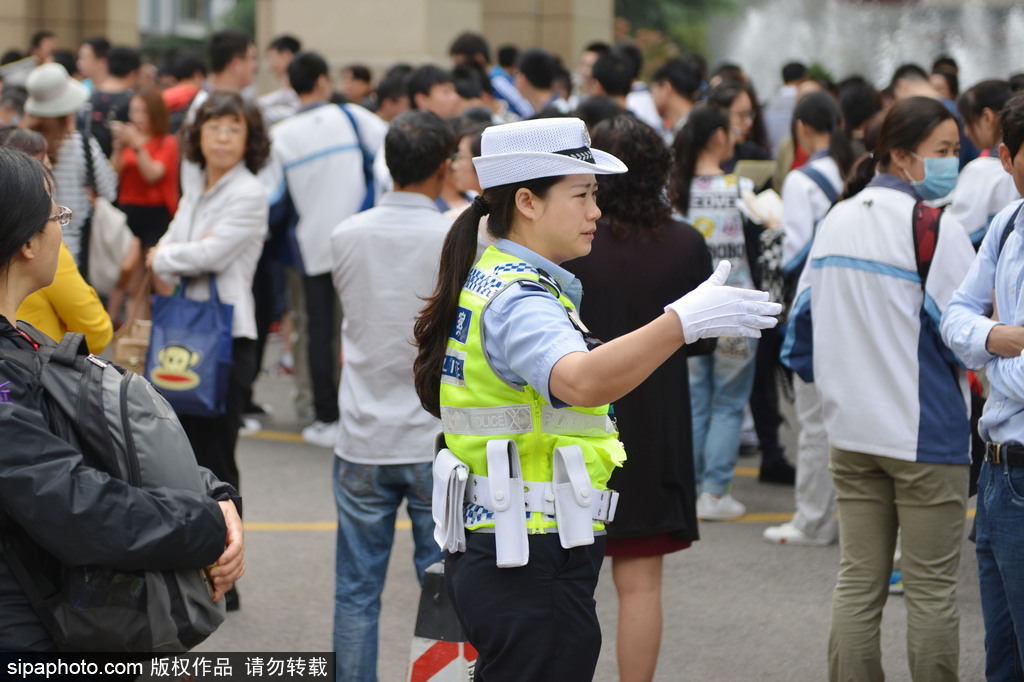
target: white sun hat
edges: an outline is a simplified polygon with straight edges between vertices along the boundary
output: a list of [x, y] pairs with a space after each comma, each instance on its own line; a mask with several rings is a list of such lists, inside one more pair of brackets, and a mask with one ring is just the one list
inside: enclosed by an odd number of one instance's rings
[[25, 103], [25, 112], [34, 116], [52, 118], [64, 116], [78, 110], [89, 99], [89, 92], [86, 87], [71, 77], [62, 65], [55, 63], [47, 63], [34, 68], [29, 74], [26, 81], [28, 97]]
[[591, 141], [585, 123], [577, 118], [547, 118], [497, 125], [484, 130], [481, 141], [481, 156], [473, 158], [480, 185], [484, 189], [537, 178], [577, 174], [613, 174], [627, 172], [627, 166], [611, 154], [590, 148]]

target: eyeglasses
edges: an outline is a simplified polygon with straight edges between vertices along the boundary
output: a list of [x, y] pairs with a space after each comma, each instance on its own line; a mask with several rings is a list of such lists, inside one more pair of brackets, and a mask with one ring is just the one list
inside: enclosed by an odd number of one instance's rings
[[236, 125], [221, 125], [216, 123], [208, 122], [201, 125], [201, 130], [208, 132], [210, 135], [217, 136], [224, 134], [234, 137], [240, 136], [244, 134], [245, 130], [242, 126]]
[[58, 211], [56, 215], [49, 217], [47, 222], [53, 221], [57, 221], [60, 227], [66, 227], [70, 222], [72, 215], [72, 210], [65, 206], [57, 206]]

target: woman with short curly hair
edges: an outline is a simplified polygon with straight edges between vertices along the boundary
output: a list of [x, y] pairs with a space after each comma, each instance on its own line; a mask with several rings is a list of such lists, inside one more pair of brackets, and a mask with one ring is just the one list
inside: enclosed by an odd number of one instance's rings
[[[617, 654], [621, 680], [652, 680], [661, 639], [661, 587], [663, 555], [683, 549], [698, 539], [687, 356], [711, 351], [714, 341], [701, 341], [683, 346], [636, 389], [613, 404], [620, 437], [631, 457], [642, 464], [615, 469], [608, 486], [622, 493], [614, 524], [609, 525], [606, 554], [612, 557], [612, 573], [619, 599]], [[602, 212], [590, 255], [566, 264], [582, 282], [590, 300], [601, 302], [587, 306], [587, 323], [596, 337], [610, 341], [657, 318], [666, 304], [693, 290], [712, 273], [711, 256], [702, 236], [689, 224], [673, 220], [664, 190], [671, 166], [671, 155], [659, 133], [631, 115], [623, 114], [598, 124], [592, 131], [593, 144], [621, 159], [631, 170], [627, 174], [603, 176], [597, 202]]]
[[201, 167], [204, 181], [195, 189], [187, 185], [174, 218], [158, 244], [149, 251], [147, 262], [166, 290], [187, 276], [186, 297], [205, 301], [209, 294], [210, 276], [215, 275], [219, 300], [233, 306], [232, 332], [234, 337], [233, 360], [223, 414], [212, 418], [179, 415], [201, 465], [211, 469], [220, 479], [238, 487], [239, 478], [234, 456], [241, 419], [243, 397], [255, 373], [257, 332], [252, 285], [267, 229], [268, 199], [266, 191], [255, 175], [269, 155], [269, 139], [258, 109], [234, 93], [217, 91], [201, 106], [193, 123], [184, 130], [183, 155]]

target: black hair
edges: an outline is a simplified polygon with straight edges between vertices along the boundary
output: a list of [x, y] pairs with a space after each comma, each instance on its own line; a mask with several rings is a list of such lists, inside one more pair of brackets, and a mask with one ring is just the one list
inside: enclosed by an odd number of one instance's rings
[[746, 81], [746, 75], [741, 66], [737, 64], [729, 62], [723, 62], [718, 65], [713, 75], [720, 77], [723, 83], [728, 82], [732, 82], [741, 84]]
[[627, 96], [631, 90], [633, 66], [629, 59], [619, 49], [615, 49], [599, 56], [592, 68], [592, 76], [601, 86], [608, 96]]
[[[476, 202], [461, 213], [450, 229], [443, 245], [440, 261], [438, 281], [434, 291], [416, 320], [414, 331], [418, 352], [414, 365], [414, 383], [422, 407], [436, 418], [440, 416], [440, 378], [448, 336], [457, 311], [460, 292], [476, 257], [480, 216], [475, 207]], [[508, 235], [517, 209], [515, 198], [518, 191], [525, 188], [541, 198], [545, 197], [552, 186], [566, 176], [557, 176], [529, 180], [485, 189], [477, 201], [489, 209], [487, 231], [492, 237], [501, 238]]]
[[84, 45], [89, 45], [96, 59], [106, 59], [111, 48], [111, 45], [107, 38], [103, 36], [95, 36], [84, 39], [81, 44]]
[[947, 120], [957, 121], [954, 114], [939, 101], [930, 97], [914, 96], [896, 102], [888, 111], [883, 119], [872, 155], [865, 154], [857, 161], [847, 176], [845, 188], [839, 200], [847, 199], [859, 193], [878, 172], [888, 172], [894, 150], [903, 150], [912, 151], [933, 132], [938, 125]]
[[44, 29], [33, 34], [30, 41], [30, 48], [33, 49], [39, 47], [43, 40], [50, 38], [56, 38], [56, 34], [51, 30]]
[[588, 129], [592, 129], [601, 122], [614, 118], [628, 112], [609, 96], [591, 96], [582, 101], [572, 114], [584, 121]]
[[518, 48], [514, 45], [503, 45], [497, 50], [498, 63], [502, 68], [507, 69], [515, 66], [519, 53]]
[[1013, 94], [1009, 81], [992, 79], [979, 82], [960, 95], [957, 100], [957, 110], [964, 124], [970, 124], [978, 119], [986, 108], [991, 110], [998, 115]]
[[945, 55], [941, 55], [933, 62], [932, 69], [933, 73], [943, 71], [948, 72], [957, 73], [959, 69], [957, 62], [951, 56]]
[[314, 89], [319, 77], [328, 75], [328, 66], [324, 58], [314, 51], [299, 51], [291, 60], [287, 68], [288, 81], [297, 94], [302, 95], [311, 93]]
[[676, 136], [672, 146], [674, 154], [673, 174], [670, 184], [670, 199], [683, 216], [689, 213], [691, 184], [695, 176], [696, 165], [701, 151], [705, 149], [714, 134], [720, 129], [729, 131], [729, 120], [727, 111], [711, 103], [699, 103], [691, 110], [686, 123]]
[[217, 31], [211, 35], [207, 42], [206, 49], [210, 69], [214, 74], [221, 73], [236, 58], [244, 58], [247, 53], [249, 46], [253, 44], [251, 37], [247, 32], [239, 28], [229, 27]]
[[651, 81], [655, 83], [667, 83], [679, 95], [692, 102], [698, 99], [701, 86], [701, 76], [696, 65], [690, 60], [678, 57], [670, 60], [657, 69], [652, 76]]
[[289, 52], [294, 55], [301, 51], [301, 43], [299, 39], [291, 35], [285, 34], [275, 38], [268, 44], [267, 49], [279, 52]]
[[891, 79], [890, 86], [894, 87], [899, 80], [905, 80], [919, 82], [928, 82], [928, 75], [922, 67], [914, 63], [906, 63], [901, 65], [895, 70]]
[[[0, 271], [6, 279], [13, 259], [33, 236], [47, 228], [51, 212], [52, 176], [42, 163], [26, 153], [5, 145], [0, 147]], [[55, 226], [51, 229], [60, 229]]]
[[475, 99], [481, 97], [483, 93], [493, 94], [489, 79], [483, 69], [482, 65], [474, 61], [468, 61], [456, 65], [452, 71], [456, 91], [461, 99]]
[[390, 73], [383, 78], [377, 85], [376, 90], [376, 98], [378, 103], [382, 102], [387, 99], [396, 100], [407, 95], [406, 87], [405, 83], [406, 79], [406, 75], [399, 72], [397, 73]]
[[540, 90], [548, 90], [552, 89], [557, 67], [554, 57], [547, 51], [541, 48], [530, 48], [522, 52], [519, 57], [518, 64], [519, 71], [532, 86]]
[[794, 108], [792, 116], [793, 125], [792, 138], [796, 141], [795, 124], [798, 120], [818, 132], [830, 134], [828, 154], [837, 164], [841, 177], [845, 177], [854, 162], [854, 157], [849, 139], [842, 128], [842, 116], [838, 105], [833, 97], [825, 92], [813, 92], [807, 94], [798, 101]]
[[1016, 157], [1024, 140], [1024, 93], [1016, 93], [1005, 104], [1000, 114], [1000, 123], [1002, 130], [1003, 142], [1009, 150], [1011, 159]]
[[707, 76], [708, 72], [708, 62], [704, 55], [698, 52], [692, 51], [683, 55], [682, 59], [692, 66], [699, 76], [699, 80], [703, 82], [708, 80]]
[[177, 56], [173, 62], [173, 75], [178, 81], [192, 78], [195, 74], [199, 70], [205, 77], [206, 73], [206, 68], [198, 54], [193, 51], [184, 51]]
[[24, 56], [18, 49], [7, 49], [0, 57], [0, 65], [4, 65], [18, 61], [24, 58]]
[[372, 80], [372, 76], [369, 67], [364, 64], [356, 63], [354, 64], [350, 64], [343, 67], [342, 71], [348, 71], [353, 79], [362, 81], [369, 84]]
[[47, 149], [47, 139], [40, 133], [24, 128], [8, 126], [0, 129], [0, 146], [16, 149], [38, 159], [46, 155]]
[[0, 107], [7, 107], [15, 110], [20, 117], [24, 112], [24, 108], [27, 97], [27, 92], [23, 87], [15, 86], [5, 86], [0, 97]]
[[945, 80], [947, 88], [949, 89], [952, 99], [956, 100], [960, 93], [959, 90], [959, 79], [957, 74], [946, 71], [938, 70], [940, 71], [933, 71], [931, 75], [936, 75]]
[[246, 142], [243, 161], [250, 172], [257, 173], [269, 156], [270, 142], [259, 108], [255, 102], [245, 100], [237, 93], [221, 90], [212, 92], [209, 97], [198, 109], [195, 120], [189, 125], [183, 128], [183, 142], [182, 155], [190, 161], [197, 163], [202, 169], [207, 163], [200, 147], [201, 129], [209, 119], [224, 116], [233, 116], [246, 123]]
[[877, 90], [861, 76], [851, 76], [846, 78], [839, 83], [838, 102], [843, 119], [843, 128], [848, 136], [852, 136], [853, 131], [860, 127], [881, 110]]
[[396, 187], [416, 185], [428, 179], [456, 150], [455, 136], [450, 124], [432, 112], [419, 110], [403, 112], [391, 122], [384, 142], [385, 160]]
[[[468, 130], [479, 128], [481, 130], [494, 124], [493, 117], [493, 112], [486, 108], [481, 106], [474, 106], [466, 109], [461, 112], [457, 118], [458, 122], [456, 129], [456, 134], [460, 137], [466, 134]], [[479, 150], [475, 155], [479, 155]]]
[[622, 238], [631, 233], [660, 235], [660, 228], [671, 216], [671, 206], [663, 190], [667, 182], [672, 163], [670, 151], [657, 131], [631, 114], [621, 114], [597, 124], [592, 130], [593, 146], [616, 156], [631, 169], [628, 173], [602, 176], [600, 182], [601, 190], [596, 197], [598, 205], [616, 237]]
[[118, 78], [126, 78], [132, 71], [136, 71], [141, 66], [141, 53], [135, 48], [124, 46], [114, 46], [109, 49], [107, 60], [108, 62], [108, 70], [111, 76]]
[[431, 89], [436, 85], [450, 83], [454, 84], [454, 79], [451, 72], [434, 65], [429, 64], [418, 67], [409, 74], [406, 80], [406, 91], [409, 97], [411, 107], [416, 109], [415, 94], [422, 94], [429, 97]]
[[74, 53], [68, 50], [55, 50], [51, 55], [53, 62], [59, 64], [65, 68], [69, 75], [77, 74], [77, 59]]
[[570, 95], [572, 88], [572, 75], [562, 63], [560, 59], [556, 57], [555, 62], [555, 73], [552, 82], [552, 88], [556, 94], [560, 95], [567, 100]]
[[476, 61], [477, 56], [482, 56], [484, 61], [489, 65], [491, 61], [489, 47], [486, 40], [482, 35], [471, 32], [464, 32], [457, 37], [451, 44], [449, 51], [450, 56], [461, 55]]
[[396, 75], [398, 75], [404, 78], [411, 74], [414, 69], [409, 63], [400, 62], [393, 65], [386, 70], [384, 77], [387, 78]]
[[[1024, 73], [1012, 74], [1008, 79], [1011, 88], [1015, 93], [1024, 90]], [[2, 63], [1, 59], [0, 63]]]
[[641, 51], [634, 43], [621, 43], [611, 50], [627, 61], [630, 68], [630, 76], [631, 80], [638, 78], [643, 66], [643, 56]]
[[583, 51], [586, 52], [592, 52], [599, 55], [607, 52], [612, 49], [610, 45], [602, 41], [595, 41], [586, 45]]
[[789, 62], [783, 66], [781, 72], [783, 83], [790, 83], [802, 79], [808, 75], [808, 69], [803, 63], [797, 62]]

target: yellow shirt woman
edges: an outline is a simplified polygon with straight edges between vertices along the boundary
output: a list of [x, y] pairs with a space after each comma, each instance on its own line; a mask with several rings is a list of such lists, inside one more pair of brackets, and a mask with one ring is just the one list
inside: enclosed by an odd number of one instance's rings
[[109, 345], [113, 336], [113, 325], [100, 299], [93, 288], [86, 283], [79, 271], [66, 245], [61, 244], [56, 274], [52, 284], [29, 295], [17, 310], [17, 319], [26, 321], [50, 337], [59, 341], [67, 331], [84, 333], [90, 351], [98, 355]]

